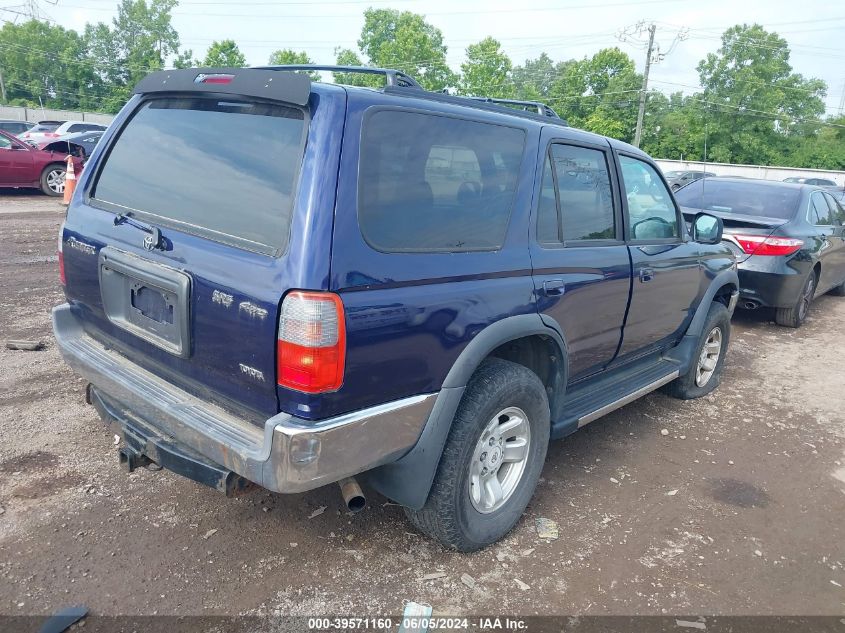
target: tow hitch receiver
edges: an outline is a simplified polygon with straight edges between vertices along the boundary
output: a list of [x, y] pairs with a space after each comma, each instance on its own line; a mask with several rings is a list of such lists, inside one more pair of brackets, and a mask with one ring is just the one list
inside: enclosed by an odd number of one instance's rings
[[140, 453], [129, 447], [123, 447], [118, 450], [118, 455], [121, 466], [125, 467], [127, 472], [131, 473], [136, 469], [140, 467], [145, 467], [153, 462], [147, 456]]
[[123, 444], [118, 451], [119, 463], [130, 473], [139, 468], [156, 465], [218, 490], [229, 496], [235, 496], [248, 490], [253, 484], [236, 473], [208, 459], [172, 438], [164, 435], [146, 422], [125, 414], [125, 410], [120, 404], [106, 396], [94, 386], [87, 390], [92, 403], [113, 432], [121, 438]]

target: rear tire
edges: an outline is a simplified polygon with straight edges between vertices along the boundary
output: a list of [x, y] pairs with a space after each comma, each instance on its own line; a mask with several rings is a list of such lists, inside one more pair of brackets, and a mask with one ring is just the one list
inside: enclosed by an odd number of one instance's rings
[[507, 534], [519, 520], [533, 494], [545, 460], [550, 435], [550, 411], [545, 389], [537, 375], [522, 365], [496, 358], [485, 360], [471, 378], [457, 411], [426, 503], [421, 510], [404, 509], [408, 519], [420, 531], [437, 540], [446, 547], [462, 552], [475, 551], [495, 542]]
[[63, 164], [56, 163], [47, 166], [43, 171], [40, 179], [41, 189], [44, 194], [54, 197], [62, 196], [64, 192], [66, 168]]
[[814, 296], [817, 282], [815, 272], [811, 272], [805, 281], [796, 303], [790, 307], [777, 309], [775, 315], [775, 320], [777, 324], [785, 327], [796, 328], [800, 327], [804, 322], [809, 311], [809, 308]]
[[667, 385], [666, 391], [670, 396], [680, 399], [692, 399], [701, 397], [713, 391], [720, 383], [730, 337], [730, 314], [725, 304], [715, 301], [710, 306], [691, 368], [687, 373]]

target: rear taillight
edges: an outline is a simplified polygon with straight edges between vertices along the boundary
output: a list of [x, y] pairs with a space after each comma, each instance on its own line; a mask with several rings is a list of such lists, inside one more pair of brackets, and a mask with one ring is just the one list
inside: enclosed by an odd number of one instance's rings
[[277, 354], [277, 381], [280, 386], [307, 393], [320, 393], [338, 390], [343, 383], [346, 339], [343, 304], [339, 296], [333, 293], [292, 291], [283, 300], [279, 324]]
[[57, 250], [60, 281], [62, 285], [66, 285], [66, 278], [64, 265], [63, 250], [63, 243], [62, 238], [63, 230], [63, 226], [59, 233], [58, 246]]
[[60, 134], [51, 132], [47, 132], [43, 134], [45, 135], [43, 136], [53, 138], [61, 136]]
[[743, 250], [746, 253], [750, 255], [781, 256], [793, 254], [802, 248], [804, 242], [800, 239], [753, 235], [736, 235], [731, 235]]

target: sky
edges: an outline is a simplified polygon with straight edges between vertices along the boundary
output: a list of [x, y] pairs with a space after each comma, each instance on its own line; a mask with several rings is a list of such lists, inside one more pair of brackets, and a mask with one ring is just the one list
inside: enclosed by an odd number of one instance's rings
[[[173, 13], [173, 23], [180, 34], [183, 48], [191, 48], [200, 60], [213, 40], [235, 39], [250, 65], [266, 64], [271, 51], [280, 48], [304, 49], [316, 63], [333, 63], [336, 46], [356, 49], [366, 7], [392, 8], [424, 14], [429, 22], [441, 30], [448, 49], [447, 62], [458, 71], [466, 46], [489, 35], [499, 40], [515, 65], [544, 51], [556, 61], [589, 56], [604, 47], [617, 46], [632, 56], [641, 72], [645, 61], [645, 49], [634, 27], [638, 22], [657, 23], [656, 41], [666, 58], [652, 66], [650, 88], [668, 93], [680, 90], [689, 94], [698, 88], [697, 62], [719, 47], [720, 34], [736, 23], [758, 23], [784, 37], [790, 43], [792, 68], [806, 77], [822, 78], [828, 84], [827, 114], [838, 114], [845, 89], [845, 5], [825, 0], [538, 0], [253, 0], [182, 0]], [[110, 21], [116, 12], [117, 0], [37, 0], [42, 14], [67, 28], [82, 30], [87, 22]], [[627, 29], [634, 36], [624, 43], [617, 35]], [[0, 17], [14, 20], [15, 14], [5, 11]], [[14, 7], [12, 0], [5, 0], [0, 7]], [[675, 41], [678, 32], [685, 33], [685, 40]]]

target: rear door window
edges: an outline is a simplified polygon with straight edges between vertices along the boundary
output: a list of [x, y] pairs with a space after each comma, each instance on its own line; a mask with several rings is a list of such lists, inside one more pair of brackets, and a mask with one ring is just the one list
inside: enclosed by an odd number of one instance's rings
[[393, 110], [378, 110], [369, 116], [363, 128], [358, 183], [358, 219], [363, 236], [370, 246], [384, 252], [452, 252], [499, 249], [504, 243], [525, 143], [525, 132], [520, 129], [444, 116]]
[[305, 113], [300, 109], [277, 104], [185, 97], [149, 100], [136, 111], [110, 149], [96, 183], [92, 198], [106, 208], [120, 212], [133, 211], [145, 219], [249, 250], [276, 255], [283, 251], [287, 244], [291, 214], [303, 152], [306, 126]]
[[832, 223], [838, 225], [842, 225], [845, 220], [845, 212], [837, 200], [831, 195], [827, 193], [823, 194], [831, 212]]
[[820, 192], [815, 192], [811, 195], [809, 214], [809, 218], [810, 222], [816, 225], [823, 226], [831, 225], [831, 210], [824, 198], [824, 195]]
[[[616, 238], [615, 218], [608, 165], [605, 153], [599, 150], [563, 144], [553, 144], [550, 149], [552, 166], [547, 155], [540, 206], [538, 213], [538, 240], [542, 243], [561, 243], [590, 240], [607, 240]], [[551, 196], [546, 192], [551, 185]], [[548, 183], [552, 178], [552, 167], [554, 183]]]

